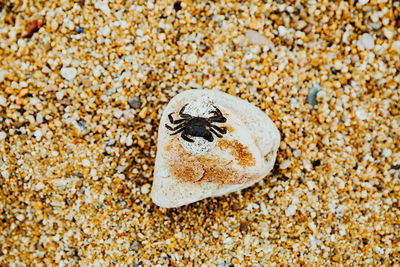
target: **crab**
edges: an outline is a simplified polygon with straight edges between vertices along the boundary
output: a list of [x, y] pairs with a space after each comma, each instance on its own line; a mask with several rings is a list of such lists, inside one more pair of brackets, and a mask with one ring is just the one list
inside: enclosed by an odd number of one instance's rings
[[225, 127], [220, 127], [213, 124], [214, 123], [225, 123], [226, 119], [218, 108], [214, 106], [215, 110], [214, 110], [209, 113], [214, 115], [208, 118], [193, 116], [183, 112], [188, 104], [185, 104], [179, 112], [181, 119], [174, 119], [171, 112], [168, 116], [170, 123], [176, 124], [175, 128], [165, 123], [165, 127], [169, 130], [172, 131], [171, 135], [175, 135], [181, 132], [181, 137], [188, 142], [193, 142], [195, 141], [188, 136], [201, 137], [211, 143], [214, 139], [214, 135], [220, 138], [227, 132]]

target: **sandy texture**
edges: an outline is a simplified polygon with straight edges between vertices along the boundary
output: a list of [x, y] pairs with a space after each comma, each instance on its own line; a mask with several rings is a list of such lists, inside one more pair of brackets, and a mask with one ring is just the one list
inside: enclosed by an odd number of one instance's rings
[[[399, 1], [372, 0], [328, 1], [244, 1], [232, 3], [153, 1], [50, 1], [0, 0], [0, 265], [81, 265], [145, 265], [198, 266], [202, 264], [225, 266], [283, 265], [288, 266], [399, 266], [400, 249], [400, 141], [399, 72], [400, 68]], [[202, 201], [176, 209], [162, 209], [153, 204], [149, 196], [156, 150], [158, 124], [163, 110], [170, 99], [180, 92], [194, 88], [208, 88], [239, 96], [258, 106], [274, 121], [282, 135], [276, 168], [263, 182], [241, 192]]]

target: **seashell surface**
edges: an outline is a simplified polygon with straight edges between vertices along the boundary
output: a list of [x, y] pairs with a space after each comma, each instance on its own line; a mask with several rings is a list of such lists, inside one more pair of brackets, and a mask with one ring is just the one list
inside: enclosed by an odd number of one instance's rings
[[[222, 92], [209, 90], [188, 90], [174, 97], [167, 106], [161, 119], [158, 137], [157, 152], [151, 196], [154, 202], [161, 207], [176, 207], [194, 202], [205, 198], [219, 196], [248, 187], [265, 177], [273, 167], [280, 141], [280, 135], [278, 129], [266, 114], [249, 102]], [[212, 121], [211, 125], [205, 122], [204, 127], [196, 132], [207, 135], [207, 137], [189, 135], [190, 130], [184, 129], [192, 125], [188, 118], [203, 118], [198, 121]], [[217, 116], [219, 110], [226, 121]], [[173, 127], [179, 129], [174, 131], [169, 130]], [[209, 138], [208, 131], [214, 136]], [[180, 110], [183, 115], [179, 114]]]

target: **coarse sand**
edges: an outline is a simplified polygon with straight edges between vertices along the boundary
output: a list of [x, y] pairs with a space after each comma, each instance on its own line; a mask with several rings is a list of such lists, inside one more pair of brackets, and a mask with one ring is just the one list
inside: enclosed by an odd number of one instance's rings
[[[160, 1], [84, 0], [76, 1], [0, 0], [0, 266], [7, 266], [109, 266], [167, 266], [400, 266], [400, 103], [400, 2], [395, 0], [303, 1]], [[158, 208], [150, 199], [159, 119], [168, 101], [179, 92], [197, 88], [223, 91], [247, 100], [263, 110], [276, 124], [282, 137], [275, 168], [262, 182], [240, 192], [205, 200], [175, 209]]]

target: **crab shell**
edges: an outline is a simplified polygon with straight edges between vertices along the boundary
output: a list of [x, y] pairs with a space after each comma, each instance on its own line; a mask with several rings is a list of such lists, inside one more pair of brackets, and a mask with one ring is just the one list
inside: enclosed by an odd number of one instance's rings
[[[206, 90], [188, 90], [174, 97], [167, 106], [162, 116], [159, 129], [156, 159], [151, 197], [156, 204], [162, 207], [176, 207], [187, 204], [209, 197], [219, 196], [248, 187], [265, 177], [273, 167], [280, 141], [280, 134], [275, 125], [266, 114], [250, 103], [241, 99], [218, 91]], [[221, 138], [215, 137], [213, 142], [209, 142], [203, 138], [190, 136], [195, 142], [191, 143], [183, 140], [179, 135], [171, 135], [164, 125], [168, 122], [168, 114], [179, 111], [185, 104], [189, 104], [184, 112], [193, 116], [210, 117], [209, 113], [216, 107], [220, 109], [226, 119], [226, 123], [216, 123], [216, 125], [226, 127], [227, 133]]]

